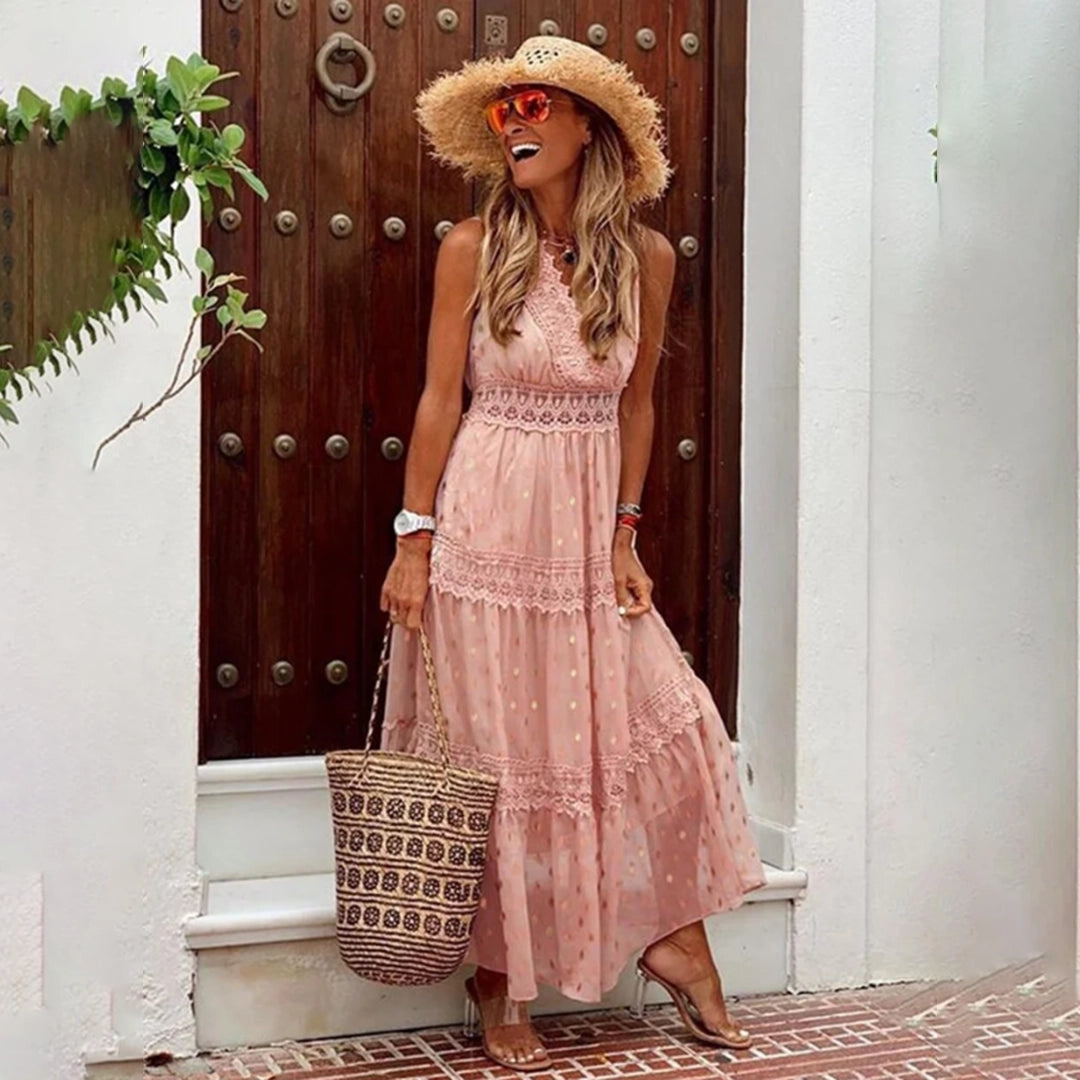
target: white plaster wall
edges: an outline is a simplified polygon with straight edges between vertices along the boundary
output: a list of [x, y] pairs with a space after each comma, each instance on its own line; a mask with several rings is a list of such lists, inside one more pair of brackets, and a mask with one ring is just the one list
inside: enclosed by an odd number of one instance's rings
[[742, 484], [742, 559], [738, 733], [741, 753], [749, 768], [748, 800], [754, 815], [787, 826], [794, 821], [795, 765], [795, 665], [796, 510], [798, 478], [798, 323], [800, 175], [799, 170], [802, 27], [799, 9], [788, 0], [756, 0], [750, 5], [748, 32], [746, 168]]
[[[2, 1080], [72, 1080], [83, 1075], [81, 1055], [129, 1057], [159, 1049], [188, 1054], [194, 1049], [190, 955], [185, 951], [180, 921], [198, 910], [194, 836], [198, 652], [198, 396], [190, 392], [108, 447], [95, 473], [89, 468], [96, 445], [141, 402], [153, 401], [168, 381], [186, 329], [193, 283], [173, 278], [170, 304], [155, 309], [160, 328], [140, 314], [78, 360], [81, 371], [50, 380], [54, 391], [20, 404], [21, 426], [5, 430], [12, 448], [0, 448], [0, 900], [0, 1044]], [[105, 75], [132, 79], [145, 43], [151, 63], [200, 48], [197, 3], [61, 0], [47, 7], [0, 0], [0, 94], [8, 98], [24, 83], [54, 101], [62, 84], [98, 90]], [[193, 254], [199, 236], [194, 218], [180, 230], [180, 250]]]
[[[1076, 602], [1076, 301], [1078, 110], [1080, 99], [1080, 9], [1073, 0], [942, 3], [879, 4], [874, 219], [871, 463], [871, 669], [869, 773], [871, 842], [870, 969], [876, 976], [901, 977], [922, 967], [928, 950], [942, 968], [963, 972], [1045, 951], [1063, 961], [1075, 920]], [[926, 127], [934, 121], [936, 77], [941, 140], [939, 186], [928, 184]], [[968, 886], [943, 906], [934, 895], [957, 879]], [[923, 888], [912, 891], [907, 867], [918, 867]]]
[[[1076, 914], [1077, 190], [1080, 11], [1072, 0], [961, 0], [804, 0], [800, 265], [799, 481], [796, 860], [811, 876], [807, 899], [796, 908], [796, 980], [800, 988], [972, 973], [1041, 953], [1058, 972], [1072, 968]], [[934, 186], [928, 126], [941, 126], [941, 183]]]

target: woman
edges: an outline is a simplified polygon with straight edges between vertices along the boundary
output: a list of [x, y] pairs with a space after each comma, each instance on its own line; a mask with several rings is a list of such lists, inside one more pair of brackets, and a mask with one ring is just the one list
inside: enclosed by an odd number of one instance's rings
[[[639, 992], [651, 978], [671, 992], [688, 1027], [707, 1042], [739, 1049], [751, 1045], [747, 1031], [731, 1024], [701, 921], [707, 914], [736, 907], [765, 877], [751, 837], [726, 730], [708, 689], [694, 674], [650, 598], [652, 583], [634, 551], [654, 424], [652, 395], [676, 261], [668, 239], [636, 221], [634, 207], [663, 193], [671, 172], [663, 152], [659, 107], [624, 67], [580, 43], [545, 35], [526, 40], [513, 57], [478, 60], [439, 77], [419, 95], [417, 115], [435, 156], [491, 183], [480, 215], [456, 224], [442, 240], [436, 264], [426, 377], [407, 457], [397, 553], [383, 586], [381, 604], [394, 622], [382, 748], [434, 755], [436, 743], [417, 640], [421, 617], [433, 645], [454, 763], [498, 774], [500, 782], [482, 896], [466, 959], [478, 965], [466, 985], [469, 1022], [481, 1021], [487, 1055], [520, 1071], [551, 1067], [525, 1005], [544, 981], [575, 1000], [597, 1001], [638, 949]], [[462, 382], [473, 391], [469, 411], [462, 417]]]

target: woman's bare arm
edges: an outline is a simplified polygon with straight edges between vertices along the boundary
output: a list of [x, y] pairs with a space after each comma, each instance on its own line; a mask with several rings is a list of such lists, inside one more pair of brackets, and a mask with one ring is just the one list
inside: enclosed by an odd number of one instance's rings
[[463, 381], [473, 315], [463, 310], [474, 284], [479, 247], [482, 236], [482, 224], [478, 218], [469, 218], [458, 223], [446, 233], [440, 245], [435, 267], [433, 303], [427, 345], [425, 385], [418, 404], [406, 461], [403, 504], [406, 508], [420, 514], [431, 515], [437, 489], [462, 412]]
[[[641, 322], [638, 347], [633, 370], [620, 399], [619, 413], [620, 423], [621, 466], [618, 501], [639, 504], [651, 455], [655, 420], [653, 391], [675, 271], [675, 251], [664, 234], [648, 229], [649, 238], [641, 274]], [[627, 616], [634, 617], [651, 610], [652, 581], [641, 565], [633, 548], [633, 534], [627, 529], [617, 528], [612, 541], [612, 561], [617, 601]]]
[[[474, 313], [465, 307], [474, 283], [483, 225], [477, 217], [459, 222], [443, 236], [436, 261], [432, 312], [427, 345], [425, 385], [417, 408], [406, 461], [403, 505], [411, 511], [429, 516], [433, 511], [436, 493], [462, 413], [463, 380]], [[411, 629], [418, 629], [429, 585], [431, 537], [427, 532], [398, 538], [396, 555], [387, 573], [381, 592], [380, 608]]]
[[641, 280], [641, 328], [635, 364], [620, 400], [621, 469], [618, 501], [639, 504], [651, 455], [654, 424], [653, 390], [665, 331], [667, 309], [672, 291], [676, 260], [674, 248], [663, 234], [650, 229]]

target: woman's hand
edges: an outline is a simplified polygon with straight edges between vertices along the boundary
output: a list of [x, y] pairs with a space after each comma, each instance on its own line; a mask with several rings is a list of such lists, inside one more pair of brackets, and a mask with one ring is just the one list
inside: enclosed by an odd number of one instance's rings
[[432, 540], [429, 534], [399, 537], [396, 555], [388, 571], [381, 592], [380, 605], [381, 611], [389, 612], [392, 622], [400, 623], [413, 630], [420, 629], [421, 615], [429, 586], [430, 572], [430, 555]]
[[641, 565], [631, 544], [632, 534], [627, 529], [619, 528], [615, 533], [612, 555], [612, 566], [614, 576], [617, 602], [625, 611], [626, 617], [637, 617], [652, 609], [651, 595], [653, 587], [653, 582]]

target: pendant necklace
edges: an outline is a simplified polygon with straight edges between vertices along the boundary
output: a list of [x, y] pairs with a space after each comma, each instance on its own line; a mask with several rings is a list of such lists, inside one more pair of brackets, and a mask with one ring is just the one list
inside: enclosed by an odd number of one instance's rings
[[558, 249], [559, 257], [563, 263], [571, 266], [575, 264], [578, 257], [576, 241], [572, 236], [563, 236], [550, 233], [546, 228], [541, 227], [541, 236], [549, 246]]

